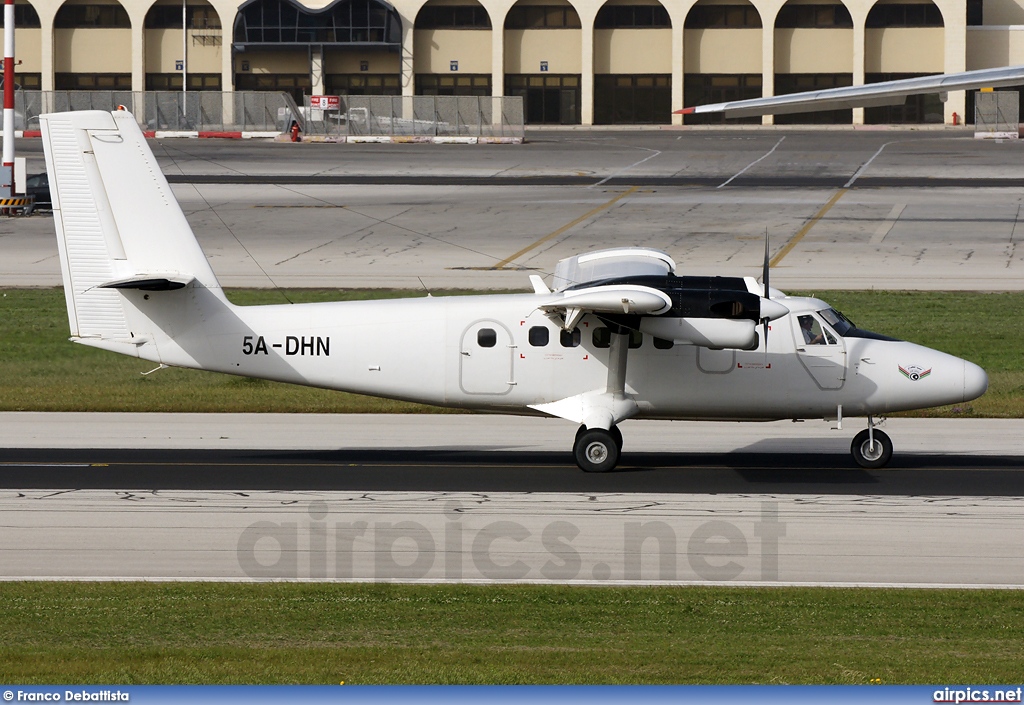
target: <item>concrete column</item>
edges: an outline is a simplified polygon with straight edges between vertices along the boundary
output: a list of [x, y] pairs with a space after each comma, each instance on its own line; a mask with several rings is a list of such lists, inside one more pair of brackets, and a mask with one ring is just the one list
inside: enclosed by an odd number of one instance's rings
[[[944, 25], [944, 72], [949, 74], [966, 71], [966, 4], [952, 0], [941, 0], [936, 3], [942, 13]], [[948, 98], [944, 105], [944, 122], [952, 125], [952, 115], [955, 111], [960, 117], [962, 123], [965, 111], [966, 95], [965, 91], [955, 91], [949, 93]]]
[[492, 17], [492, 47], [491, 74], [492, 96], [499, 97], [504, 96], [504, 31], [503, 27], [504, 21], [504, 14], [500, 17]]
[[672, 93], [671, 108], [673, 112], [672, 119], [672, 125], [683, 125], [683, 115], [676, 115], [674, 111], [681, 110], [684, 106], [684, 33], [685, 13], [677, 13], [677, 15], [671, 18], [672, 24], [672, 68], [671, 89]]
[[[865, 81], [865, 31], [866, 15], [853, 17], [853, 51], [852, 78], [854, 86], [864, 85]], [[852, 125], [864, 125], [864, 107], [852, 109]]]
[[[41, 28], [40, 32], [41, 70], [41, 91], [54, 91], [54, 67], [55, 61], [53, 36], [54, 32], [53, 22], [56, 10], [48, 13], [39, 12]], [[43, 105], [43, 109], [47, 111], [51, 110], [52, 106]]]
[[[131, 76], [132, 92], [145, 92], [145, 31], [144, 27], [145, 11], [135, 15], [130, 14], [131, 26]], [[138, 113], [140, 105], [135, 108]]]
[[596, 10], [585, 15], [580, 15], [582, 28], [581, 45], [582, 49], [581, 56], [581, 125], [593, 125], [594, 101], [594, 22], [596, 15]]
[[414, 47], [414, 19], [400, 14], [402, 26], [402, 42], [400, 59], [402, 95], [411, 97], [415, 95]]
[[310, 53], [311, 79], [311, 95], [322, 95], [325, 93], [323, 64], [324, 62], [324, 50], [322, 45], [316, 45], [311, 47]]
[[[775, 47], [774, 42], [774, 29], [776, 12], [762, 14], [763, 33], [762, 38], [762, 97], [771, 97], [775, 95], [774, 88], [775, 59], [774, 54]], [[763, 115], [762, 120], [762, 126], [774, 125], [774, 115]]]

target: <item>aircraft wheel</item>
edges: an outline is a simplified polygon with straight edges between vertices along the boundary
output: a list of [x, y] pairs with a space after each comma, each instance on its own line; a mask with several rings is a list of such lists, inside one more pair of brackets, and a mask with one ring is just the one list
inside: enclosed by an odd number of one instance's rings
[[610, 435], [611, 434], [612, 438], [616, 445], [620, 455], [622, 450], [623, 442], [623, 437], [621, 432], [617, 426], [613, 425], [609, 430]]
[[851, 446], [851, 451], [855, 461], [860, 466], [866, 468], [880, 468], [888, 465], [893, 453], [893, 444], [888, 435], [876, 429], [873, 434], [874, 438], [874, 448], [871, 447], [869, 432], [866, 428], [856, 435]]
[[574, 456], [579, 467], [586, 472], [606, 472], [614, 469], [618, 461], [619, 455], [619, 446], [616, 441], [614, 432], [596, 428], [585, 430], [578, 434], [574, 446]]

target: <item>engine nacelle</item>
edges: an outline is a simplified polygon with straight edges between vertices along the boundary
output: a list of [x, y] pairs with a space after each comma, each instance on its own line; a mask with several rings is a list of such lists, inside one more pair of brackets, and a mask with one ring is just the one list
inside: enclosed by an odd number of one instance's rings
[[756, 323], [750, 320], [707, 318], [687, 318], [643, 317], [639, 327], [642, 332], [667, 340], [671, 340], [679, 344], [686, 344], [712, 348], [751, 349], [757, 345]]

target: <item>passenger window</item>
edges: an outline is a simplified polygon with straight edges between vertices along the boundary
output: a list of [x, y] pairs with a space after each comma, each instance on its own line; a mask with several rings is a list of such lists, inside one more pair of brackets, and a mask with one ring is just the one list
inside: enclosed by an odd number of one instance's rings
[[477, 342], [480, 347], [487, 348], [494, 347], [496, 344], [497, 338], [495, 330], [488, 328], [483, 328], [478, 331], [477, 338]]
[[560, 342], [562, 347], [572, 348], [581, 345], [581, 330], [578, 326], [571, 331], [560, 330]]
[[[610, 346], [611, 336], [610, 328], [602, 327], [594, 329], [593, 341], [594, 346], [598, 348], [607, 348]], [[632, 330], [629, 333], [629, 340], [628, 345], [630, 349], [635, 349], [641, 347], [643, 342], [643, 335], [640, 331]]]
[[673, 348], [675, 344], [673, 340], [668, 340], [657, 337], [654, 337], [654, 348], [664, 350]]
[[529, 329], [528, 337], [530, 345], [536, 347], [543, 347], [547, 345], [549, 341], [549, 329], [542, 326], [534, 326]]

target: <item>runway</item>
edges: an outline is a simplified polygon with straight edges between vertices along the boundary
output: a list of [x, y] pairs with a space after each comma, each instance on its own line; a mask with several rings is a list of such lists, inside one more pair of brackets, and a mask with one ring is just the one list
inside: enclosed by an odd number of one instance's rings
[[[1024, 587], [1024, 421], [896, 419], [886, 425], [898, 448], [891, 468], [869, 472], [855, 467], [846, 452], [851, 433], [820, 424], [757, 424], [630, 422], [622, 425], [627, 444], [620, 472], [585, 475], [570, 462], [567, 425], [542, 419], [434, 415], [393, 417], [276, 415], [2, 414], [0, 418], [0, 575], [3, 579], [314, 580], [465, 582], [547, 582], [577, 584], [788, 584]], [[93, 438], [92, 449], [82, 449], [82, 438]]]

